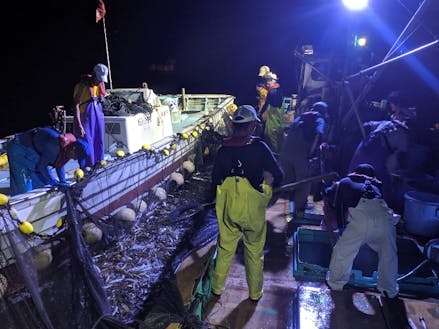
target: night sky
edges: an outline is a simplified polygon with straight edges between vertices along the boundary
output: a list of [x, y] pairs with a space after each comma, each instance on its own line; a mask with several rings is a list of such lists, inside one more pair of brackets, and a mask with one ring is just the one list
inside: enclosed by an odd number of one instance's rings
[[[184, 87], [187, 93], [225, 93], [235, 95], [237, 104], [255, 103], [255, 82], [260, 65], [268, 65], [278, 74], [282, 88], [287, 95], [297, 91], [297, 78], [300, 62], [292, 53], [304, 44], [312, 44], [321, 53], [332, 51], [347, 41], [349, 33], [356, 29], [367, 32], [377, 62], [381, 60], [412, 15], [420, 1], [414, 0], [370, 0], [374, 15], [355, 16], [346, 12], [338, 0], [294, 0], [250, 1], [244, 0], [202, 1], [198, 0], [184, 1], [104, 0], [107, 9], [106, 22], [113, 87], [139, 87], [144, 80], [159, 94], [177, 93]], [[80, 75], [89, 72], [97, 62], [107, 63], [102, 21], [95, 24], [96, 0], [61, 1], [41, 1], [7, 3], [3, 12], [6, 18], [3, 22], [3, 49], [6, 59], [3, 63], [4, 82], [0, 136], [4, 136], [36, 126], [48, 124], [48, 113], [53, 106], [60, 104], [70, 107], [73, 87]], [[421, 79], [407, 60], [387, 66], [371, 97], [380, 99], [393, 89], [401, 89], [410, 92], [413, 100], [438, 109], [436, 81]], [[437, 18], [439, 4], [435, 4], [423, 20], [426, 27], [421, 27], [407, 43], [406, 51], [431, 41], [439, 33]], [[439, 51], [437, 45], [416, 56], [433, 76], [439, 77]]]

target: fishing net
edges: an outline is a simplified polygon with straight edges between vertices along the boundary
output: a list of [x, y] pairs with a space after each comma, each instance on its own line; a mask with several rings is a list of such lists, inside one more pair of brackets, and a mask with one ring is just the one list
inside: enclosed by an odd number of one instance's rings
[[153, 110], [154, 110], [152, 105], [151, 105], [145, 101], [141, 92], [127, 92], [129, 91], [123, 92], [119, 91], [116, 93], [114, 92], [109, 95], [105, 97], [105, 101], [103, 104], [103, 110], [105, 115], [110, 116], [123, 116], [135, 114], [140, 113], [145, 113], [149, 119]]
[[[67, 212], [64, 232], [51, 238], [24, 233], [17, 228], [18, 221], [12, 216], [14, 211], [0, 211], [2, 230], [7, 233], [0, 236], [2, 249], [9, 249], [10, 256], [4, 255], [0, 279], [0, 320], [3, 328], [61, 328], [165, 328], [171, 323], [179, 323], [182, 328], [205, 328], [205, 323], [200, 320], [200, 314], [192, 311], [200, 308], [200, 303], [206, 302], [208, 295], [201, 298], [199, 287], [194, 287], [193, 305], [184, 305], [175, 282], [175, 274], [181, 262], [194, 251], [216, 239], [218, 232], [214, 204], [204, 204], [202, 199], [209, 187], [209, 165], [192, 174], [191, 179], [175, 189], [166, 201], [160, 201], [151, 193], [142, 196], [149, 206], [142, 214], [136, 206], [131, 207], [138, 214], [129, 227], [107, 214], [100, 217], [91, 216], [90, 206], [81, 199], [81, 189], [87, 186], [86, 180], [65, 192]], [[83, 228], [86, 223], [93, 223], [102, 233], [102, 239], [92, 244], [87, 243]], [[210, 278], [202, 276], [203, 286]], [[91, 172], [89, 176], [103, 174], [98, 172]], [[110, 168], [105, 173], [112, 173]]]
[[70, 199], [70, 193], [66, 192], [68, 212], [67, 222], [68, 228], [62, 236], [40, 243], [37, 248], [32, 245], [38, 242], [30, 238], [13, 225], [13, 211], [2, 212], [4, 227], [7, 233], [2, 236], [2, 250], [8, 246], [15, 262], [1, 269], [3, 283], [0, 316], [3, 328], [93, 328], [124, 328], [123, 324], [116, 321], [110, 317], [110, 308], [103, 287], [102, 280], [91, 260], [91, 256], [84, 242], [78, 223], [78, 215], [74, 206]]

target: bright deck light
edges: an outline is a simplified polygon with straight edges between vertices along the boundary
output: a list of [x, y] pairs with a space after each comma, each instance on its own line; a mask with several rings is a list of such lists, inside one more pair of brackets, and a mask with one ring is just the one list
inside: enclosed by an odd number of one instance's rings
[[365, 9], [368, 5], [368, 0], [343, 0], [343, 3], [348, 9], [353, 10], [361, 10]]
[[358, 46], [361, 47], [365, 47], [367, 43], [367, 39], [364, 37], [360, 38], [358, 40]]

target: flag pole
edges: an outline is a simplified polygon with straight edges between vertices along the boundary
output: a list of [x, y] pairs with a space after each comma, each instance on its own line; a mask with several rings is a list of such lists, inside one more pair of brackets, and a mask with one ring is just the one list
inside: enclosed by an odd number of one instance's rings
[[113, 89], [112, 79], [110, 62], [109, 51], [107, 35], [105, 20], [105, 15], [102, 19], [103, 23], [104, 36], [105, 40], [106, 53], [108, 70], [109, 76], [110, 89]]

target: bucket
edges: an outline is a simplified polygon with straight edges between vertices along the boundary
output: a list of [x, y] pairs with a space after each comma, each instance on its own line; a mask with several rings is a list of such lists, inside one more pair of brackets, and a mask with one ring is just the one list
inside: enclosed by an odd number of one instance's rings
[[409, 191], [404, 194], [404, 226], [407, 231], [412, 234], [430, 238], [439, 237], [439, 195], [416, 191]]

